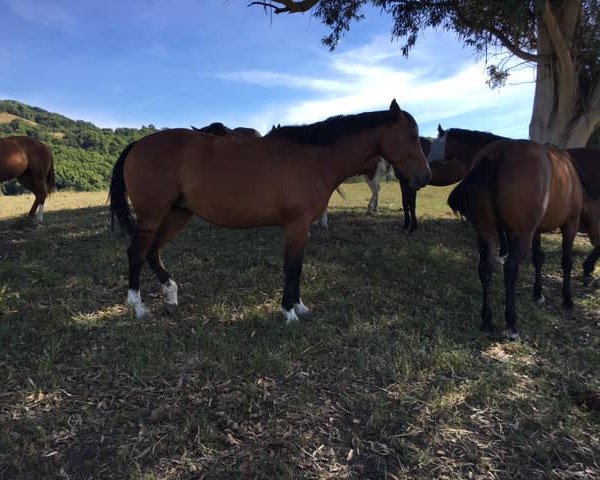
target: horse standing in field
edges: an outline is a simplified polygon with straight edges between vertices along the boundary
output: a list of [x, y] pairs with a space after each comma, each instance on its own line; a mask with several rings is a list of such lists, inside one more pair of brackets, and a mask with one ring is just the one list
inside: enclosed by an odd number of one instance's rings
[[541, 269], [543, 258], [541, 247], [541, 234], [559, 228], [562, 233], [563, 304], [567, 309], [573, 306], [571, 290], [572, 246], [578, 227], [583, 201], [582, 185], [569, 154], [555, 147], [526, 140], [497, 140], [487, 145], [476, 154], [471, 171], [450, 194], [448, 203], [452, 210], [465, 216], [475, 227], [479, 254], [479, 277], [483, 287], [482, 328], [485, 332], [493, 330], [492, 317], [488, 297], [492, 273], [491, 250], [492, 239], [498, 230], [506, 233], [508, 257], [504, 265], [504, 278], [506, 302], [505, 318], [507, 327], [506, 336], [512, 339], [518, 338], [515, 288], [520, 264], [532, 247], [535, 272], [533, 291], [534, 299], [539, 302], [543, 301], [541, 286]]
[[25, 136], [11, 136], [0, 139], [0, 183], [15, 178], [36, 196], [28, 215], [39, 223], [43, 221], [44, 202], [48, 194], [55, 190], [55, 176], [52, 152], [47, 145], [33, 138]]
[[[430, 145], [430, 150], [426, 157], [433, 173], [429, 184], [435, 186], [447, 186], [464, 179], [470, 170], [475, 154], [484, 146], [493, 141], [507, 138], [484, 132], [454, 128], [444, 130], [438, 123], [438, 137]], [[400, 184], [404, 214], [404, 228], [410, 234], [417, 228], [416, 205], [416, 192], [407, 182], [400, 178]]]
[[[366, 164], [364, 170], [359, 173], [365, 180], [371, 191], [372, 196], [368, 203], [366, 214], [376, 213], [378, 209], [378, 200], [380, 188], [380, 180], [384, 175], [388, 175], [391, 169], [394, 173], [399, 182], [402, 193], [403, 191], [403, 183], [408, 190], [410, 181], [403, 178], [401, 172], [383, 158], [375, 156]], [[424, 137], [419, 138], [425, 156], [429, 155], [431, 143], [430, 140]], [[327, 209], [317, 223], [326, 228], [328, 227]], [[403, 199], [407, 198], [402, 194], [403, 206], [406, 219], [406, 206]], [[340, 190], [337, 191], [344, 199], [344, 196]], [[416, 190], [410, 190], [415, 192], [416, 196]]]
[[[393, 100], [388, 110], [336, 117], [310, 125], [281, 127], [260, 138], [242, 142], [229, 138], [203, 134], [185, 129], [176, 129], [157, 132], [129, 145], [122, 153], [114, 166], [110, 189], [110, 211], [122, 228], [132, 236], [128, 250], [129, 276], [127, 303], [133, 308], [138, 319], [150, 314], [140, 296], [140, 272], [146, 259], [162, 284], [163, 299], [168, 312], [177, 308], [177, 286], [162, 263], [161, 251], [184, 226], [194, 214], [213, 224], [231, 228], [248, 228], [280, 224], [284, 229], [284, 281], [282, 311], [288, 323], [309, 312], [300, 297], [300, 279], [310, 223], [322, 214], [332, 193], [341, 182], [359, 172], [370, 158], [376, 155], [385, 156], [417, 189], [428, 182], [430, 171], [418, 140], [418, 128], [414, 118]], [[135, 222], [127, 201], [128, 196], [137, 217]]]

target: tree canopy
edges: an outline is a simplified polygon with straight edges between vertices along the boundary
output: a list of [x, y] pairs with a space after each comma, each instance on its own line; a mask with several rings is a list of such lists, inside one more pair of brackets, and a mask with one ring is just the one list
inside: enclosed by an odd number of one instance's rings
[[[334, 48], [353, 23], [363, 18], [363, 7], [369, 3], [389, 14], [392, 20], [391, 30], [394, 37], [405, 39], [401, 50], [406, 56], [416, 43], [421, 32], [427, 28], [438, 28], [454, 31], [465, 44], [484, 55], [490, 48], [502, 47], [513, 55], [536, 66], [537, 72], [536, 90], [530, 127], [530, 137], [539, 141], [548, 141], [565, 146], [583, 145], [600, 124], [600, 0], [331, 0], [269, 0], [265, 1], [250, 1], [250, 5], [261, 6], [276, 13], [295, 13], [309, 11], [329, 27], [331, 32], [322, 40], [328, 47]], [[502, 85], [510, 73], [505, 63], [487, 65], [492, 85]]]

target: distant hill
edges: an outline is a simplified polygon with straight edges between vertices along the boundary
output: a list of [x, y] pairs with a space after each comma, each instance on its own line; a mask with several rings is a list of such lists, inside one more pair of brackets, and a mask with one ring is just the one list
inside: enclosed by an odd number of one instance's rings
[[[100, 128], [89, 122], [71, 119], [62, 115], [31, 106], [12, 100], [0, 100], [0, 137], [15, 135], [27, 135], [38, 139], [50, 145], [54, 154], [57, 185], [58, 189], [87, 190], [98, 190], [107, 189], [112, 167], [121, 151], [132, 141], [157, 131], [153, 125], [144, 126], [140, 129], [126, 128], [111, 129], [107, 128]], [[18, 193], [23, 190], [15, 181], [3, 183], [2, 188], [6, 194]]]

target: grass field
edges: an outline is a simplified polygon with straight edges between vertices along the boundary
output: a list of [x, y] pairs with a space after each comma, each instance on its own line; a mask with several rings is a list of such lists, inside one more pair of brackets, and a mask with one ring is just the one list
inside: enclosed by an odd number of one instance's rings
[[[149, 322], [136, 321], [124, 306], [127, 269], [124, 240], [108, 232], [106, 193], [57, 193], [48, 199], [44, 226], [38, 229], [22, 219], [32, 201], [32, 195], [0, 198], [0, 479], [203, 479], [600, 479], [600, 294], [581, 285], [581, 262], [590, 248], [586, 238], [577, 237], [573, 287], [576, 307], [571, 313], [561, 309], [559, 236], [543, 236], [547, 258], [544, 270], [546, 304], [537, 307], [531, 300], [531, 265], [522, 267], [518, 288], [518, 308], [522, 342], [513, 343], [478, 332], [481, 297], [472, 227], [449, 213], [445, 200], [449, 189], [427, 187], [419, 196], [420, 229], [408, 238], [400, 230], [398, 185], [383, 183], [379, 215], [364, 215], [369, 195], [365, 184], [344, 185], [348, 201], [333, 196], [329, 232], [313, 229], [305, 258], [301, 294], [314, 316], [298, 325], [285, 326], [278, 311], [282, 285], [282, 241], [280, 229], [224, 230], [194, 220], [166, 250], [165, 262], [180, 286], [180, 310], [175, 317], [162, 316], [157, 283], [147, 267], [142, 278], [142, 295], [157, 315]], [[494, 269], [493, 308], [497, 327], [503, 324], [503, 286], [499, 268]]]

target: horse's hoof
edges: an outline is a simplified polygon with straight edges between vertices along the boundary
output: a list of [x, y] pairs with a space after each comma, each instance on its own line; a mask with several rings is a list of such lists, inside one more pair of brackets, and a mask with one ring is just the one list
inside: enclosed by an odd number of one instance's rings
[[283, 313], [285, 321], [287, 325], [295, 323], [298, 323], [300, 320], [294, 309], [286, 310], [282, 308], [281, 307], [281, 312]]
[[519, 341], [520, 339], [520, 334], [515, 330], [510, 329], [506, 329], [503, 334], [504, 338], [510, 341]]
[[574, 302], [570, 299], [565, 299], [563, 302], [563, 306], [565, 309], [569, 309], [569, 310], [574, 308]]
[[508, 254], [504, 255], [499, 255], [495, 256], [495, 259], [498, 264], [503, 265], [506, 261], [508, 257]]
[[491, 333], [494, 331], [494, 327], [492, 323], [486, 322], [485, 322], [481, 324], [480, 329], [482, 332], [487, 333]]
[[178, 306], [177, 304], [164, 303], [164, 310], [166, 314], [170, 316], [175, 314], [177, 312]]
[[300, 301], [300, 302], [295, 304], [293, 308], [294, 312], [300, 317], [308, 316], [310, 313], [309, 309], [305, 306], [301, 300]]
[[539, 297], [534, 297], [535, 302], [539, 305], [541, 305], [545, 303], [545, 298], [542, 293], [542, 295]]

